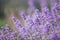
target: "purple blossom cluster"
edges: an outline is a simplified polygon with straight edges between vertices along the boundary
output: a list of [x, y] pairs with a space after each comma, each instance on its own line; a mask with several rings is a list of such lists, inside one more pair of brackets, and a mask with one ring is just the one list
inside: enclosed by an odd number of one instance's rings
[[[53, 0], [50, 0], [52, 2], [53, 1], [54, 3], [51, 3], [51, 9], [48, 8], [48, 9], [46, 5], [48, 5], [46, 4], [46, 0], [44, 0], [44, 3], [43, 3], [43, 0], [40, 0], [41, 3], [41, 11], [39, 9], [35, 8], [34, 4], [34, 5], [32, 0], [29, 0], [29, 8], [32, 7], [33, 11], [31, 10], [30, 9], [28, 10], [28, 13], [31, 13], [32, 15], [25, 15], [25, 12], [22, 11], [21, 13], [18, 13], [21, 14], [20, 16], [22, 17], [25, 23], [25, 25], [22, 25], [20, 20], [16, 17], [15, 16], [12, 16], [11, 19], [13, 22], [14, 23], [14, 26], [16, 30], [13, 31], [13, 30], [9, 28], [9, 26], [6, 25], [5, 27], [1, 28], [1, 30], [0, 30], [0, 38], [1, 40], [60, 40], [60, 3], [59, 2], [57, 4], [56, 1]], [[56, 4], [53, 6], [53, 4]], [[31, 11], [29, 12], [29, 11]], [[31, 1], [32, 1], [32, 2]], [[31, 3], [30, 3], [31, 2]], [[45, 4], [44, 3], [45, 3]], [[16, 32], [17, 31], [17, 32]]]
[[9, 25], [6, 24], [6, 25], [1, 28], [0, 31], [0, 40], [22, 40], [24, 39], [20, 37], [20, 34], [19, 36], [17, 32], [12, 30], [9, 26]]

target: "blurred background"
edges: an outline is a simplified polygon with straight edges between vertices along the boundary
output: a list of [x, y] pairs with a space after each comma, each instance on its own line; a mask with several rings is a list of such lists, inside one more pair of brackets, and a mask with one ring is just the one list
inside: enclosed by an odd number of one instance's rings
[[[0, 0], [0, 27], [4, 25], [5, 23], [6, 25], [6, 13], [7, 13], [9, 17], [10, 13], [8, 12], [4, 12], [7, 10], [12, 9], [10, 8], [14, 9], [18, 8], [16, 9], [22, 9], [26, 10], [29, 5], [28, 4], [27, 0]], [[39, 8], [39, 4], [38, 3], [36, 4], [37, 8]]]
[[27, 7], [27, 3], [26, 2], [28, 1], [24, 0], [0, 0], [0, 27], [4, 25], [6, 23], [6, 19], [5, 10], [6, 9], [14, 8], [12, 9], [18, 8], [23, 9], [21, 8], [26, 9]]
[[[34, 4], [32, 0], [0, 0], [0, 27], [4, 25], [5, 23], [6, 25], [6, 17], [8, 17], [9, 19], [9, 17], [13, 12], [16, 13], [18, 13], [14, 11], [17, 9], [24, 9], [26, 11], [28, 8], [28, 11], [31, 15], [30, 11], [34, 10], [36, 8], [40, 10], [43, 8], [45, 7], [42, 7], [41, 9], [40, 2], [41, 1], [37, 0], [34, 0]], [[51, 0], [52, 3], [50, 3], [50, 0], [47, 0], [46, 3], [48, 8], [50, 9], [50, 4], [54, 4], [52, 5], [56, 4], [54, 2], [58, 0], [53, 1], [55, 0]], [[45, 1], [43, 1], [41, 2], [42, 4], [42, 6], [46, 6], [45, 3]], [[11, 13], [9, 12], [11, 8], [12, 12]], [[44, 5], [43, 3], [44, 2]], [[13, 10], [12, 11], [12, 9], [13, 9]], [[26, 14], [27, 14], [27, 13], [26, 12]]]

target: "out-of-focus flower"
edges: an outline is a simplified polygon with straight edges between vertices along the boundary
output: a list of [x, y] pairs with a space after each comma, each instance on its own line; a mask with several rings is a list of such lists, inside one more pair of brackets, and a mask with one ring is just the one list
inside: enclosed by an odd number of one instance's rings
[[[23, 40], [59, 40], [60, 36], [59, 36], [60, 35], [60, 29], [59, 28], [60, 28], [60, 4], [59, 3], [56, 4], [56, 0], [50, 0], [51, 3], [51, 8], [49, 9], [49, 8], [47, 8], [47, 3], [46, 0], [40, 0], [41, 3], [41, 9], [42, 9], [41, 11], [38, 9], [35, 8], [35, 6], [34, 6], [34, 0], [28, 0], [29, 2], [28, 3], [29, 3], [29, 10], [27, 11], [33, 15], [25, 15], [25, 12], [23, 11], [18, 10], [18, 17], [14, 15], [11, 16], [10, 18], [13, 23], [15, 25], [13, 26], [15, 30], [13, 30], [11, 28], [10, 29], [8, 25], [6, 25], [0, 30], [1, 32], [0, 32], [0, 38], [1, 38], [1, 40], [5, 39], [5, 40], [15, 40], [16, 39], [16, 40], [21, 40], [23, 38]], [[32, 10], [30, 10], [30, 7], [32, 8]], [[55, 38], [57, 36], [57, 38], [56, 39]], [[34, 8], [34, 10], [33, 9]], [[18, 17], [20, 17], [18, 18]], [[20, 18], [22, 18], [20, 19]], [[21, 22], [21, 21], [23, 21]], [[44, 3], [43, 3], [44, 2]], [[54, 2], [54, 3], [53, 2]], [[56, 4], [56, 5], [55, 5]], [[58, 37], [59, 37], [59, 38]]]

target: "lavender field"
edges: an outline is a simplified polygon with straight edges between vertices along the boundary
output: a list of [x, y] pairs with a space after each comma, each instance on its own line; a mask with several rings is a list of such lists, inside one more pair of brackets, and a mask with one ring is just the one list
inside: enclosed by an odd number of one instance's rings
[[[10, 4], [14, 2], [10, 1], [12, 2], [9, 4], [14, 6], [10, 8], [5, 8], [5, 10], [4, 10], [6, 18], [5, 17], [6, 22], [0, 29], [0, 40], [60, 40], [60, 0], [25, 0], [26, 4], [24, 7], [26, 7], [25, 10], [22, 6], [22, 8], [19, 8], [15, 7], [19, 5], [16, 5], [14, 7], [15, 2], [14, 4]], [[16, 0], [14, 0], [18, 3], [16, 4], [19, 4], [20, 0], [19, 2]], [[20, 6], [23, 5], [22, 3]]]

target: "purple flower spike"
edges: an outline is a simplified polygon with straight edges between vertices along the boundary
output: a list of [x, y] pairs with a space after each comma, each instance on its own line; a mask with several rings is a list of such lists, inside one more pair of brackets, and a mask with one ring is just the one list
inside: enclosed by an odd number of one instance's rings
[[[39, 3], [41, 6], [42, 11], [39, 10], [40, 10], [35, 8], [35, 5], [37, 3], [38, 6], [38, 3], [37, 2], [38, 2], [38, 0], [27, 0], [28, 1], [28, 11], [26, 13], [30, 13], [30, 14], [26, 15], [24, 10], [20, 11], [20, 10], [17, 10], [19, 14], [17, 18], [16, 15], [12, 16], [11, 19], [14, 25], [15, 30], [12, 30], [8, 24], [2, 27], [2, 28], [0, 29], [0, 40], [60, 40], [60, 2], [57, 1], [57, 0], [39, 0], [39, 2], [41, 2]], [[47, 6], [48, 3], [47, 2], [50, 1], [50, 3], [49, 4], [51, 4], [49, 5], [51, 8], [50, 9]], [[24, 21], [24, 22], [21, 22], [20, 18], [23, 19], [22, 21]], [[30, 15], [30, 14], [32, 14]], [[41, 4], [40, 3], [41, 3]], [[22, 17], [22, 18], [21, 17]]]
[[51, 8], [52, 8], [57, 1], [55, 0], [50, 0], [51, 4], [50, 2]]
[[47, 8], [47, 0], [40, 0], [41, 9], [45, 8], [46, 6]]
[[20, 11], [22, 12], [20, 13], [23, 19], [26, 20], [26, 13], [24, 11]]

